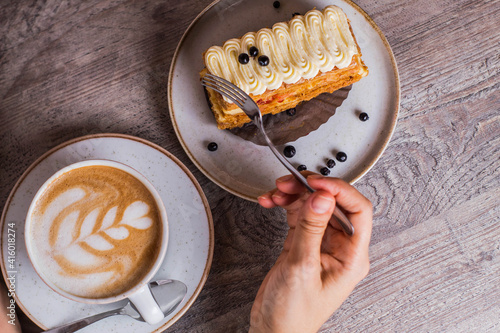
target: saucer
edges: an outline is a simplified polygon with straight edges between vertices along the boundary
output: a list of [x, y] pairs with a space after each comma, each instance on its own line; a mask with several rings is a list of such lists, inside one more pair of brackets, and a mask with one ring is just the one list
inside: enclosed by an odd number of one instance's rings
[[[362, 53], [362, 58], [369, 70], [368, 76], [353, 84], [350, 94], [330, 119], [316, 130], [286, 145], [295, 146], [296, 154], [288, 160], [296, 167], [302, 164], [309, 170], [319, 173], [329, 159], [334, 159], [338, 151], [345, 152], [348, 157], [346, 161], [337, 163], [329, 175], [353, 183], [369, 171], [385, 150], [394, 131], [399, 108], [400, 91], [398, 70], [394, 56], [386, 38], [371, 18], [359, 7], [350, 0], [296, 0], [282, 1], [279, 8], [274, 8], [272, 1], [263, 0], [245, 1], [220, 0], [212, 3], [195, 18], [182, 37], [174, 54], [169, 75], [169, 111], [176, 134], [182, 146], [195, 165], [210, 179], [224, 189], [247, 200], [257, 201], [257, 197], [275, 187], [275, 179], [288, 173], [268, 147], [256, 145], [237, 136], [226, 130], [219, 130], [207, 102], [199, 73], [204, 67], [202, 54], [213, 45], [222, 45], [227, 39], [240, 37], [248, 32], [271, 26], [275, 23], [291, 20], [293, 13], [304, 13], [314, 8], [322, 9], [328, 5], [337, 5], [347, 14]], [[208, 151], [207, 146], [212, 141], [219, 145], [217, 151]], [[369, 115], [369, 120], [364, 122], [358, 118], [363, 111]], [[283, 153], [285, 144], [276, 148]]]
[[142, 139], [132, 136], [116, 134], [97, 134], [74, 139], [60, 145], [47, 152], [29, 167], [15, 185], [8, 198], [0, 221], [2, 228], [0, 243], [2, 273], [7, 285], [15, 288], [16, 305], [35, 323], [43, 329], [52, 328], [79, 319], [119, 307], [127, 302], [126, 300], [111, 304], [99, 305], [84, 304], [67, 299], [56, 293], [46, 285], [35, 272], [28, 257], [24, 242], [24, 222], [30, 204], [39, 187], [54, 173], [66, 166], [80, 161], [92, 159], [106, 159], [123, 163], [139, 171], [154, 185], [162, 198], [166, 209], [169, 223], [169, 242], [166, 257], [153, 280], [174, 279], [184, 282], [187, 286], [188, 290], [185, 298], [175, 311], [158, 324], [152, 325], [137, 321], [127, 316], [113, 316], [97, 322], [81, 330], [81, 332], [122, 332], [126, 331], [141, 332], [161, 332], [173, 324], [187, 311], [197, 298], [207, 278], [213, 257], [214, 243], [213, 223], [210, 208], [203, 191], [193, 175], [178, 159], [161, 147]]

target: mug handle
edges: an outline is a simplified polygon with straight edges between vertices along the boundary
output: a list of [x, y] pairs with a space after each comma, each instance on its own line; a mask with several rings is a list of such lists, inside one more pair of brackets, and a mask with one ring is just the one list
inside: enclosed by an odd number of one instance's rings
[[159, 306], [152, 295], [149, 284], [147, 284], [144, 286], [135, 293], [128, 297], [131, 302], [132, 302], [139, 312], [140, 314], [147, 323], [153, 325], [158, 323], [164, 319], [165, 317]]

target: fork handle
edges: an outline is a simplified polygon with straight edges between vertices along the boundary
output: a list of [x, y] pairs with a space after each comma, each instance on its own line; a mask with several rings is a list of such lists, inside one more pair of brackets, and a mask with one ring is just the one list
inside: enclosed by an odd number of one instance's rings
[[[303, 175], [292, 166], [290, 162], [281, 155], [277, 150], [274, 145], [270, 140], [265, 132], [261, 126], [257, 126], [261, 129], [261, 132], [266, 141], [268, 146], [278, 159], [291, 173], [294, 176], [304, 185], [309, 192], [313, 193], [315, 190], [311, 188], [306, 179]], [[341, 227], [345, 234], [351, 237], [354, 233], [354, 228], [352, 224], [342, 211], [336, 206], [334, 210], [333, 215], [335, 219]]]

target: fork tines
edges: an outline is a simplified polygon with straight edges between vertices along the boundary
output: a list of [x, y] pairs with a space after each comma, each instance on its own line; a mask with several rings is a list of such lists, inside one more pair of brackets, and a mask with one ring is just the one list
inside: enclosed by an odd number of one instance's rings
[[206, 74], [202, 79], [202, 85], [211, 89], [217, 92], [226, 97], [236, 104], [241, 108], [243, 104], [246, 100], [246, 94], [239, 88], [230, 82], [217, 76], [210, 74]]

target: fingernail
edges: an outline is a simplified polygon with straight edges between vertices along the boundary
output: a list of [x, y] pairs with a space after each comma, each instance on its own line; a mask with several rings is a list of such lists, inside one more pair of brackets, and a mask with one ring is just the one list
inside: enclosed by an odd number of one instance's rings
[[322, 195], [318, 195], [313, 199], [312, 204], [312, 209], [318, 214], [323, 214], [327, 212], [329, 210], [333, 203], [333, 198], [324, 196]]
[[320, 179], [324, 178], [322, 175], [314, 174], [307, 177], [309, 180], [309, 178], [312, 179]]
[[288, 175], [281, 177], [277, 179], [277, 182], [285, 182], [291, 180], [293, 177], [293, 175]]
[[271, 196], [274, 198], [275, 198], [279, 199], [283, 197], [282, 192], [278, 191], [277, 191]]

